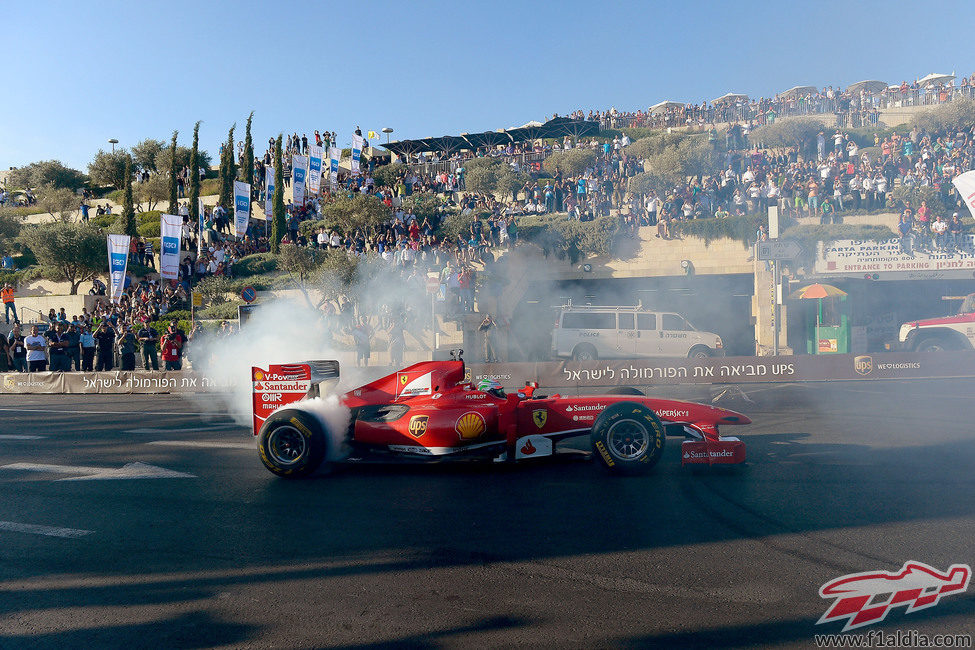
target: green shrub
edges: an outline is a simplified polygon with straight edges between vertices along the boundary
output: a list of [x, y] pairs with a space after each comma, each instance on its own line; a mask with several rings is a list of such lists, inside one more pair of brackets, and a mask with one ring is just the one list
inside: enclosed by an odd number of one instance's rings
[[102, 229], [109, 228], [115, 223], [116, 217], [118, 215], [112, 214], [108, 214], [98, 215], [90, 214], [89, 221]]
[[124, 202], [124, 189], [118, 189], [110, 192], [104, 197], [114, 203], [120, 205]]
[[270, 253], [260, 253], [243, 257], [234, 264], [233, 271], [235, 277], [249, 277], [274, 271], [277, 269], [277, 260], [275, 255]]
[[582, 222], [570, 219], [564, 214], [529, 216], [518, 219], [519, 237], [525, 241], [529, 241], [539, 246], [545, 255], [553, 254], [560, 259], [568, 258], [571, 263], [575, 263], [580, 257], [590, 254], [599, 255], [612, 255], [620, 230], [621, 222], [618, 216], [604, 216], [588, 222]]
[[219, 195], [220, 187], [220, 182], [219, 178], [206, 178], [201, 182], [200, 189], [200, 196]]
[[0, 285], [8, 283], [16, 287], [22, 283], [28, 283], [40, 277], [42, 273], [40, 267], [35, 266], [13, 271], [0, 271]]
[[719, 239], [726, 238], [739, 241], [746, 247], [755, 241], [759, 226], [766, 223], [766, 217], [757, 215], [736, 216], [724, 218], [708, 218], [677, 222], [677, 230], [681, 235], [698, 237], [704, 240], [705, 246], [709, 246], [712, 241]]
[[236, 319], [238, 316], [238, 306], [244, 304], [242, 300], [235, 300], [209, 306], [201, 310], [196, 313], [197, 317], [203, 319], [219, 319], [223, 320], [230, 319]]

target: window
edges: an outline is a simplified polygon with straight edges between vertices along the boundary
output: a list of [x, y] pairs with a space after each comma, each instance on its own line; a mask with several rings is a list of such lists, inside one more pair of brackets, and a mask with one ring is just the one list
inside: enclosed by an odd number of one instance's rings
[[662, 330], [679, 331], [686, 331], [688, 328], [684, 320], [681, 316], [674, 314], [662, 314]]
[[575, 312], [573, 313], [564, 313], [563, 318], [562, 327], [566, 329], [616, 329], [616, 317], [615, 313], [597, 313]]
[[637, 317], [638, 329], [641, 330], [656, 330], [656, 314], [639, 314]]
[[618, 329], [629, 330], [634, 330], [634, 314], [630, 313], [618, 313], [619, 324]]

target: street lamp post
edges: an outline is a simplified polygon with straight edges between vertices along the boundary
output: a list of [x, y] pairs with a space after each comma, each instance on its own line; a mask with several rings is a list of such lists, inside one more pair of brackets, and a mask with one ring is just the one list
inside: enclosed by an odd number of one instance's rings
[[389, 137], [392, 132], [395, 130], [389, 127], [386, 127], [382, 129], [382, 132], [386, 134], [387, 140], [387, 144], [390, 142]]
[[115, 150], [115, 145], [119, 142], [116, 138], [112, 138], [107, 141], [112, 145], [112, 154], [114, 154]]

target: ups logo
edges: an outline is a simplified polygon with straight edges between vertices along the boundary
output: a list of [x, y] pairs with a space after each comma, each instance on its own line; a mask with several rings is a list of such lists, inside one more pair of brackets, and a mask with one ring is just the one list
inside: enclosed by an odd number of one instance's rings
[[854, 368], [857, 373], [861, 375], [868, 375], [873, 369], [873, 360], [871, 356], [863, 355], [854, 358]]
[[424, 434], [427, 429], [429, 416], [423, 415], [421, 416], [413, 416], [410, 421], [408, 426], [408, 430], [411, 435], [419, 439]]

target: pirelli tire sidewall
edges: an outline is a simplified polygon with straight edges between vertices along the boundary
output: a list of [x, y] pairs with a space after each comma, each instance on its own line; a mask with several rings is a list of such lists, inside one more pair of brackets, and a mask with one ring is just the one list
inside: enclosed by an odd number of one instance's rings
[[[296, 409], [283, 408], [277, 411], [267, 418], [259, 431], [258, 444], [261, 461], [269, 471], [283, 478], [299, 478], [308, 476], [319, 468], [326, 456], [328, 444], [328, 438], [322, 423], [312, 414]], [[280, 462], [275, 458], [282, 455], [280, 446], [276, 452], [271, 448], [275, 443], [275, 438], [283, 435], [295, 439], [300, 436], [300, 454], [289, 463]]]
[[[617, 403], [604, 410], [595, 422], [591, 432], [591, 439], [594, 456], [600, 464], [612, 473], [629, 475], [645, 473], [652, 469], [660, 459], [664, 451], [666, 436], [665, 428], [654, 411], [643, 404], [628, 401]], [[637, 453], [621, 454], [619, 447], [620, 439], [620, 431], [631, 430], [644, 433], [646, 444], [641, 444]]]

